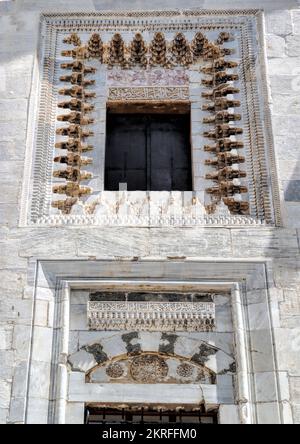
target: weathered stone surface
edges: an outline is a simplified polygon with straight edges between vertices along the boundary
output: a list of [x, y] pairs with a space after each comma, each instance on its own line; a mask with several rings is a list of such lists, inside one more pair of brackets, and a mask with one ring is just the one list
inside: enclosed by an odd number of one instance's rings
[[36, 397], [28, 399], [28, 411], [27, 422], [25, 423], [32, 424], [47, 424], [48, 420], [48, 413], [49, 403], [48, 399], [47, 399]]
[[12, 342], [12, 338], [13, 326], [8, 326], [0, 324], [0, 350], [8, 350], [11, 348]]
[[[7, 423], [7, 419], [9, 414], [9, 409], [0, 408], [0, 424], [5, 424]], [[1, 9], [1, 2], [0, 4], [0, 11]]]
[[1, 380], [0, 381], [0, 408], [3, 409], [9, 408], [10, 400], [10, 396], [11, 384], [8, 382]]
[[300, 34], [300, 11], [295, 9], [295, 10], [292, 11], [293, 29], [294, 33], [296, 34]]
[[29, 396], [33, 398], [42, 398], [46, 400], [50, 399], [49, 398], [50, 378], [50, 374], [51, 364], [44, 362], [32, 361], [30, 369], [30, 382], [31, 380], [30, 387]]
[[291, 161], [281, 161], [280, 164], [279, 168], [280, 176], [284, 181], [288, 181], [299, 180], [300, 178], [300, 164], [297, 162], [296, 164]]
[[72, 305], [70, 309], [71, 318], [70, 329], [78, 331], [79, 330], [88, 330], [87, 310], [87, 306], [85, 305]]
[[291, 135], [294, 136], [300, 134], [300, 125], [299, 127], [300, 120], [300, 116], [297, 116], [291, 115], [287, 120], [284, 115], [274, 115], [273, 118], [273, 126], [274, 132], [276, 136], [285, 136], [290, 137]]
[[275, 329], [274, 331], [276, 344], [279, 363], [279, 369], [283, 371], [288, 371], [291, 376], [299, 376], [300, 354], [300, 327], [292, 329]]
[[284, 290], [284, 299], [280, 305], [280, 316], [283, 327], [288, 328], [297, 328], [300, 324], [300, 303], [299, 292], [294, 290]]
[[220, 420], [221, 424], [238, 424], [240, 423], [239, 419], [239, 415], [238, 408], [236, 405], [221, 405], [219, 410]]
[[300, 376], [298, 377], [290, 377], [290, 386], [291, 396], [295, 403], [300, 404]]
[[274, 373], [264, 372], [266, 373], [259, 373], [255, 374], [256, 397], [257, 402], [275, 402], [277, 398], [277, 388], [276, 381]]
[[19, 217], [19, 211], [16, 205], [17, 204], [0, 204], [0, 226], [4, 226], [8, 227], [8, 226], [12, 227], [17, 226]]
[[17, 398], [21, 398], [25, 400], [26, 393], [26, 389], [28, 365], [28, 360], [23, 360], [25, 361], [17, 361], [16, 365], [14, 369], [13, 382], [12, 397]]
[[85, 372], [94, 367], [97, 365], [97, 361], [94, 358], [92, 354], [84, 350], [80, 350], [69, 357], [69, 361], [72, 367], [73, 372], [74, 371], [78, 371]]
[[[28, 98], [30, 92], [33, 58], [32, 54], [23, 53], [22, 49], [20, 48], [19, 52], [14, 53], [14, 57], [11, 59], [11, 53], [1, 51], [2, 67], [0, 74], [1, 87], [0, 92], [0, 99]], [[16, 133], [20, 133], [20, 127], [13, 125], [7, 125], [7, 129], [10, 129], [11, 134], [13, 137], [13, 127]], [[26, 120], [22, 121], [21, 129], [26, 124]], [[16, 38], [20, 39], [20, 35]]]
[[[281, 80], [283, 76], [278, 76], [276, 79], [277, 84], [276, 87], [278, 94], [273, 95], [273, 112], [276, 114], [281, 114], [284, 112], [288, 115], [293, 114], [291, 115], [296, 115], [300, 114], [300, 102], [299, 95], [295, 90], [295, 79], [297, 80], [296, 76], [291, 77], [287, 82], [288, 83], [287, 87], [283, 89], [280, 85]], [[274, 87], [272, 84], [272, 93], [274, 93]], [[288, 150], [287, 154], [290, 152]]]
[[31, 329], [30, 325], [17, 325], [14, 327], [13, 342], [13, 347], [15, 351], [16, 355], [16, 358], [20, 360], [24, 360], [28, 359], [29, 353], [29, 345], [30, 341]]
[[236, 256], [243, 256], [245, 251], [247, 251], [247, 256], [265, 256], [274, 257], [287, 256], [299, 254], [299, 249], [297, 241], [297, 235], [296, 230], [272, 230], [266, 229], [252, 230], [248, 229], [247, 231], [236, 229], [232, 229], [232, 242], [233, 254]]
[[268, 307], [268, 305], [264, 302], [256, 304], [250, 304], [248, 307], [249, 322], [249, 326], [250, 330], [266, 330], [270, 328], [270, 317]]
[[284, 62], [283, 64], [282, 58], [268, 58], [267, 63], [268, 64], [269, 76], [279, 76], [284, 75], [289, 76], [293, 75], [296, 77], [298, 76], [300, 65], [300, 57], [285, 57]]
[[300, 404], [294, 404], [293, 407], [293, 412], [294, 422], [295, 424], [299, 424], [300, 422]]
[[300, 35], [295, 35], [287, 37], [286, 41], [287, 43], [287, 54], [291, 57], [299, 57], [300, 55]]
[[278, 424], [280, 420], [279, 412], [279, 408], [277, 404], [275, 403], [260, 403], [262, 404], [258, 404], [257, 408], [259, 417], [258, 423], [261, 424], [271, 425], [274, 424]]
[[10, 406], [10, 413], [8, 418], [8, 422], [11, 423], [20, 423], [24, 421], [25, 417], [25, 405], [24, 398], [12, 398]]
[[291, 180], [291, 181], [284, 183], [285, 195], [284, 193], [285, 199], [286, 201], [291, 202], [300, 202], [300, 180]]
[[299, 256], [295, 258], [287, 258], [279, 260], [274, 261], [274, 276], [276, 287], [290, 289], [300, 289], [299, 282], [300, 258]]
[[84, 422], [84, 403], [68, 403], [67, 405], [66, 424], [83, 424]]
[[[39, 11], [45, 9], [55, 11], [82, 9], [82, 0], [73, 0], [66, 4], [58, 0], [42, 1], [25, 0], [21, 2], [0, 1], [0, 38], [1, 42], [0, 91], [0, 118], [1, 124], [0, 159], [1, 193], [0, 198], [1, 252], [0, 289], [1, 319], [6, 327], [0, 326], [1, 376], [8, 380], [0, 383], [0, 422], [6, 422], [10, 406], [9, 422], [19, 422], [22, 416], [30, 335], [32, 316], [31, 298], [34, 294], [34, 273], [30, 272], [31, 290], [25, 290], [28, 260], [37, 259], [117, 258], [157, 257], [175, 259], [179, 257], [208, 258], [211, 262], [206, 276], [226, 279], [228, 267], [227, 260], [269, 260], [274, 268], [268, 275], [271, 287], [266, 297], [273, 298], [273, 290], [283, 290], [280, 311], [281, 328], [275, 334], [275, 347], [278, 351], [279, 367], [292, 374], [290, 382], [294, 421], [300, 423], [299, 378], [299, 352], [298, 345], [300, 269], [299, 255], [300, 231], [291, 230], [247, 229], [159, 229], [91, 228], [49, 228], [17, 229], [24, 160], [28, 105], [38, 33]], [[299, 158], [299, 106], [298, 93], [300, 62], [300, 14], [298, 9], [291, 13], [288, 8], [297, 5], [295, 0], [248, 0], [247, 3], [234, 0], [215, 0], [205, 1], [187, 0], [186, 8], [266, 8], [267, 39], [269, 72], [272, 83], [272, 122], [275, 135], [275, 147], [286, 204], [282, 206], [285, 227], [300, 227], [300, 209], [298, 204]], [[70, 352], [98, 341], [103, 345], [103, 351], [110, 357], [136, 349], [139, 345], [156, 351], [161, 346], [182, 353], [199, 353], [199, 341], [206, 342], [217, 352], [208, 356], [209, 365], [225, 369], [230, 367], [234, 341], [231, 333], [229, 316], [223, 308], [218, 309], [222, 319], [218, 324], [223, 333], [212, 335], [187, 335], [189, 340], [185, 342], [182, 335], [172, 342], [165, 337], [163, 341], [147, 332], [140, 333], [124, 342], [120, 336], [107, 331], [102, 334], [86, 331], [85, 311], [82, 307], [73, 313], [77, 330], [70, 340]], [[263, 423], [279, 421], [277, 407], [271, 402], [275, 390], [268, 375], [272, 376], [274, 365], [268, 351], [272, 341], [264, 330], [269, 326], [268, 313], [264, 306], [265, 295], [264, 290], [249, 295], [249, 325], [260, 334], [251, 337], [255, 368], [264, 372], [256, 375], [259, 403], [259, 421]], [[47, 423], [50, 365], [39, 362], [34, 364], [31, 379], [34, 385], [33, 397], [28, 404], [28, 422]], [[148, 6], [139, 0], [127, 1], [88, 0], [83, 7], [92, 10], [110, 9], [183, 8], [178, 0], [154, 1]], [[48, 361], [52, 335], [41, 329], [35, 338], [34, 353]], [[46, 311], [53, 294], [38, 291], [41, 300], [37, 305], [36, 321], [39, 327], [47, 326]], [[238, 421], [237, 407], [232, 404], [220, 408], [221, 421], [233, 423]], [[169, 273], [173, 279], [189, 278], [193, 264], [187, 267], [180, 264]], [[128, 273], [135, 278], [149, 277], [145, 269], [131, 271], [131, 263], [126, 262], [119, 274], [124, 276]], [[71, 422], [82, 416], [82, 404], [73, 404], [68, 413]], [[165, 279], [165, 264], [161, 262], [153, 266], [153, 276]], [[85, 369], [86, 355], [92, 356], [91, 366], [96, 362], [91, 354], [81, 349], [77, 364]], [[250, 278], [252, 288], [260, 288], [265, 283], [258, 274]], [[107, 269], [107, 276], [118, 278], [113, 262]], [[223, 274], [213, 268], [216, 261], [224, 261]], [[77, 307], [85, 304], [85, 296], [78, 296], [73, 301]], [[206, 185], [200, 175], [194, 184], [201, 189]], [[74, 262], [62, 268], [61, 273], [71, 273]], [[194, 155], [201, 163], [202, 144]], [[12, 401], [10, 405], [10, 382], [14, 382]], [[199, 73], [194, 72], [192, 80], [199, 81]], [[193, 119], [199, 121], [199, 107]], [[290, 178], [292, 185], [286, 183]]]
[[289, 136], [276, 136], [275, 139], [275, 146], [277, 155], [280, 160], [287, 160], [289, 161], [294, 160], [294, 162], [297, 162], [299, 153], [298, 142], [297, 136], [294, 137], [292, 134]]
[[5, 298], [5, 291], [2, 300], [0, 300], [0, 309], [1, 317], [2, 321], [13, 321], [17, 324], [25, 324], [30, 325], [31, 320], [32, 316], [32, 301], [19, 299], [9, 298]]
[[250, 332], [251, 338], [251, 345], [250, 345], [253, 358], [253, 370], [258, 373], [263, 372], [269, 372], [273, 371], [274, 367], [274, 358], [272, 352], [272, 339], [271, 335], [270, 330], [258, 330]]
[[[282, 99], [284, 105], [284, 99], [285, 99], [287, 95], [289, 100], [290, 99], [290, 95], [294, 93], [295, 93], [294, 83], [295, 77], [296, 76], [290, 75], [280, 75], [276, 74], [278, 75], [272, 75], [270, 78], [271, 85], [272, 95], [275, 99], [275, 94], [280, 94], [280, 98]], [[275, 108], [276, 103], [274, 99], [274, 103], [273, 108], [276, 114], [276, 106]], [[281, 113], [278, 110], [278, 114], [283, 114], [281, 109]]]
[[270, 58], [276, 57], [276, 58], [285, 56], [285, 52], [286, 44], [285, 39], [279, 36], [273, 35], [274, 34], [270, 34], [266, 36], [267, 54]]
[[[38, 361], [49, 363], [51, 362], [52, 346], [53, 330], [50, 328], [36, 326], [33, 338], [32, 352], [33, 358]], [[47, 344], [47, 347], [44, 345]]]
[[295, 202], [286, 202], [285, 205], [284, 210], [285, 208], [284, 218], [285, 224], [287, 224], [292, 228], [299, 228], [300, 226], [300, 217], [299, 219], [300, 213], [299, 204]]
[[7, 382], [11, 382], [12, 380], [14, 361], [14, 354], [12, 350], [0, 350], [0, 357], [1, 361], [0, 372], [0, 378], [7, 381]]
[[292, 21], [291, 12], [287, 10], [282, 10], [280, 11], [273, 11], [266, 14], [266, 29], [268, 33], [270, 33], [284, 36], [292, 33], [293, 28], [292, 25]]

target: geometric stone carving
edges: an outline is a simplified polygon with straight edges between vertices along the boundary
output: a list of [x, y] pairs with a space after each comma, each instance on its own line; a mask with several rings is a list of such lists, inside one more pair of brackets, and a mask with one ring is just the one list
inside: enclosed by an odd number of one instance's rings
[[153, 383], [157, 381], [162, 379], [167, 376], [169, 370], [167, 365], [164, 359], [159, 356], [148, 354], [144, 354], [146, 355], [139, 356], [133, 359], [130, 369], [132, 378], [137, 382], [144, 383]]
[[89, 301], [87, 309], [89, 326], [90, 330], [128, 330], [143, 331], [147, 330], [154, 331], [212, 331], [214, 327], [215, 317], [215, 307], [214, 303], [208, 302], [149, 302]]
[[187, 363], [181, 363], [177, 368], [177, 374], [181, 377], [187, 378], [192, 376], [193, 372], [193, 366]]
[[145, 384], [188, 384], [192, 383], [197, 384], [215, 384], [216, 380], [215, 373], [204, 365], [179, 356], [168, 353], [146, 352], [141, 352], [137, 355], [131, 354], [125, 357], [122, 355], [113, 358], [113, 360], [94, 367], [86, 372], [87, 377], [86, 381], [92, 383], [119, 383], [134, 384], [138, 383]]
[[117, 363], [112, 363], [107, 367], [106, 372], [107, 375], [112, 378], [119, 378], [123, 376], [124, 372], [123, 366]]

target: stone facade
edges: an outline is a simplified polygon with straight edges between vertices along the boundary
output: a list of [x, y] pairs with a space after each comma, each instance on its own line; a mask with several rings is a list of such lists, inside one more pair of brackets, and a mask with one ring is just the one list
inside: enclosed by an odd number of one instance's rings
[[[186, 0], [187, 13], [182, 13], [180, 1], [151, 1], [151, 9], [172, 11], [170, 23], [179, 15], [190, 14], [194, 17], [203, 10], [212, 23], [217, 10], [226, 10], [225, 17], [230, 21], [237, 10], [263, 8], [260, 24], [260, 63], [257, 75], [261, 76], [260, 114], [263, 118], [264, 148], [268, 192], [271, 197], [273, 219], [266, 222], [263, 217], [229, 219], [223, 207], [213, 220], [202, 217], [192, 224], [190, 216], [170, 225], [167, 210], [164, 218], [139, 224], [138, 219], [143, 210], [136, 211], [129, 223], [108, 217], [105, 223], [81, 217], [80, 211], [66, 219], [50, 207], [51, 198], [45, 181], [46, 214], [40, 202], [34, 214], [31, 210], [35, 195], [34, 180], [44, 180], [45, 169], [34, 175], [34, 168], [40, 160], [36, 151], [36, 115], [41, 108], [37, 88], [43, 78], [41, 48], [49, 49], [40, 14], [50, 17], [82, 10], [81, 0], [21, 1], [0, 1], [1, 46], [0, 85], [0, 178], [2, 191], [0, 201], [1, 259], [0, 278], [0, 423], [82, 422], [84, 402], [129, 401], [135, 403], [149, 395], [144, 379], [150, 366], [158, 377], [148, 382], [155, 403], [159, 392], [176, 405], [184, 395], [194, 403], [204, 402], [208, 405], [220, 405], [219, 416], [220, 423], [300, 423], [300, 339], [300, 186], [299, 133], [300, 57], [300, 9], [297, 0], [202, 1]], [[166, 332], [128, 331], [89, 331], [86, 304], [90, 294], [96, 291], [130, 291], [181, 292], [193, 291], [213, 295], [216, 308], [216, 330], [211, 332], [179, 332], [171, 339]], [[128, 13], [132, 10], [147, 11], [143, 1], [85, 1], [85, 14], [104, 15]], [[115, 85], [116, 77], [111, 69], [109, 78], [109, 97], [119, 98], [128, 85]], [[194, 387], [197, 372], [202, 372], [201, 397]], [[124, 381], [124, 399], [118, 399], [114, 388]], [[151, 86], [157, 88], [174, 86], [174, 75], [167, 84]], [[93, 388], [114, 379], [99, 393]], [[105, 125], [101, 105], [96, 118]], [[48, 140], [43, 138], [42, 147], [50, 154]], [[185, 75], [175, 79], [185, 89]], [[106, 195], [107, 209], [116, 197]], [[132, 195], [132, 202], [142, 202], [144, 197]], [[131, 354], [132, 347], [139, 352], [137, 362]], [[51, 128], [47, 127], [42, 134], [52, 138]], [[94, 182], [95, 191], [101, 192], [101, 184]], [[170, 196], [162, 196], [167, 203]], [[50, 158], [52, 170], [53, 152]]]

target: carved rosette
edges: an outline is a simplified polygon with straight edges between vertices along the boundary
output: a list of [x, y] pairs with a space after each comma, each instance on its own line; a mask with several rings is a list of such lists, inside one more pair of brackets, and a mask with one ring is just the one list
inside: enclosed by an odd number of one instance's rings
[[64, 109], [68, 109], [69, 113], [60, 115], [56, 118], [60, 122], [67, 122], [68, 126], [63, 126], [57, 129], [57, 135], [66, 137], [64, 141], [56, 143], [55, 147], [60, 153], [54, 157], [54, 163], [63, 165], [65, 169], [58, 169], [53, 172], [53, 177], [66, 180], [65, 184], [54, 185], [52, 191], [56, 194], [62, 194], [67, 197], [63, 200], [57, 200], [52, 202], [52, 206], [59, 209], [64, 214], [69, 214], [80, 197], [88, 194], [92, 191], [89, 187], [81, 186], [81, 182], [92, 178], [92, 174], [81, 168], [92, 163], [92, 159], [82, 156], [82, 153], [92, 150], [93, 147], [83, 142], [94, 133], [87, 128], [95, 120], [89, 116], [94, 107], [88, 101], [95, 96], [94, 92], [88, 90], [88, 87], [94, 84], [95, 80], [85, 77], [95, 72], [94, 68], [86, 66], [85, 61], [90, 55], [90, 51], [84, 46], [79, 46], [81, 43], [80, 38], [74, 34], [64, 39], [64, 42], [75, 46], [74, 50], [66, 50], [62, 51], [62, 56], [74, 59], [61, 65], [68, 73], [60, 77], [60, 81], [69, 85], [59, 90], [59, 95], [68, 96], [68, 100], [64, 101], [58, 103], [58, 107]]
[[156, 355], [146, 354], [141, 356], [134, 358], [131, 364], [130, 371], [132, 377], [134, 381], [141, 383], [154, 383], [163, 380], [168, 374], [169, 369], [167, 364], [165, 360], [161, 357]]
[[204, 59], [210, 62], [201, 70], [207, 77], [201, 82], [210, 90], [202, 94], [209, 102], [202, 107], [211, 115], [203, 120], [204, 124], [210, 125], [210, 129], [204, 132], [204, 137], [210, 139], [214, 144], [205, 146], [204, 150], [213, 156], [206, 160], [205, 164], [210, 166], [216, 171], [206, 174], [206, 178], [215, 184], [205, 190], [211, 197], [211, 204], [207, 206], [209, 213], [213, 213], [219, 204], [224, 203], [232, 214], [239, 215], [249, 214], [249, 203], [243, 199], [242, 194], [247, 193], [248, 189], [241, 180], [246, 177], [246, 172], [241, 169], [240, 164], [245, 163], [245, 158], [238, 152], [244, 145], [239, 136], [243, 133], [243, 129], [236, 126], [236, 122], [241, 120], [241, 115], [234, 111], [241, 106], [240, 101], [227, 98], [230, 95], [237, 94], [241, 91], [233, 85], [239, 80], [239, 76], [233, 70], [239, 65], [235, 62], [229, 61], [225, 57], [232, 52], [227, 48], [223, 48], [223, 44], [231, 40], [231, 34], [222, 31], [214, 44], [205, 42]]
[[121, 378], [124, 374], [124, 369], [122, 365], [116, 362], [112, 363], [106, 368], [106, 373], [110, 378], [115, 379]]

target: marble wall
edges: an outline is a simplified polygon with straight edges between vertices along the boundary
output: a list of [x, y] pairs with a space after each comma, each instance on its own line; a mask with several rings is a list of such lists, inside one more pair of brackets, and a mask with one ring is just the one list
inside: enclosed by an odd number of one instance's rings
[[[35, 108], [33, 85], [37, 82], [33, 77], [39, 32], [39, 15], [41, 11], [71, 11], [82, 10], [82, 0], [45, 0], [0, 1], [0, 186], [0, 247], [2, 252], [0, 263], [0, 423], [21, 423], [26, 421], [24, 402], [26, 394], [26, 381], [32, 338], [32, 315], [34, 310], [36, 314], [35, 322], [38, 328], [36, 338], [41, 350], [41, 359], [32, 370], [36, 372], [39, 389], [49, 398], [49, 385], [42, 377], [50, 367], [47, 351], [42, 345], [51, 340], [53, 318], [52, 291], [45, 280], [41, 285], [38, 300], [34, 298], [34, 282], [38, 277], [42, 283], [44, 277], [35, 275], [42, 272], [35, 265], [37, 260], [62, 261], [60, 274], [66, 273], [64, 261], [80, 260], [83, 272], [93, 260], [115, 260], [129, 271], [134, 263], [157, 259], [161, 260], [159, 267], [163, 270], [166, 264], [176, 261], [209, 262], [213, 272], [216, 260], [223, 263], [219, 278], [226, 275], [230, 262], [267, 263], [269, 305], [278, 308], [277, 319], [273, 320], [272, 339], [275, 345], [277, 371], [284, 377], [280, 387], [284, 412], [283, 422], [300, 423], [300, 340], [300, 223], [300, 197], [299, 193], [300, 173], [299, 145], [300, 111], [299, 105], [300, 85], [300, 9], [297, 0], [250, 0], [246, 1], [186, 0], [185, 8], [225, 9], [230, 8], [264, 8], [270, 108], [278, 169], [283, 227], [224, 228], [177, 228], [60, 227], [19, 227], [20, 208], [23, 194], [23, 178], [26, 146], [30, 143], [29, 115]], [[127, 1], [87, 0], [84, 5], [87, 11], [118, 9], [143, 9], [146, 5], [141, 1]], [[269, 316], [258, 308], [261, 302], [258, 290], [253, 294], [253, 322], [263, 325], [264, 316]], [[178, 0], [171, 1], [152, 0], [150, 8], [182, 8]], [[175, 274], [179, 278], [188, 277], [190, 268], [178, 267]], [[262, 370], [258, 383], [264, 388], [268, 377], [268, 369]], [[43, 403], [41, 396], [34, 404], [37, 414]], [[273, 406], [261, 405], [261, 418]], [[114, 265], [110, 262], [106, 272], [113, 274]], [[258, 275], [251, 277], [253, 289], [258, 279]], [[263, 346], [261, 337], [253, 346]], [[270, 416], [265, 416], [265, 422], [270, 421]], [[47, 416], [40, 419], [47, 422]]]

